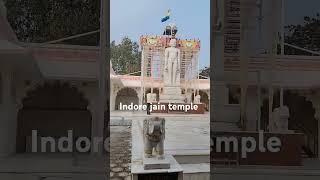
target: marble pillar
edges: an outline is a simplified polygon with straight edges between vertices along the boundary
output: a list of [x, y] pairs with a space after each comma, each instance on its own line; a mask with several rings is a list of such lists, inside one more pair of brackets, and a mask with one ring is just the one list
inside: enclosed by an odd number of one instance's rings
[[[90, 87], [92, 88], [86, 88], [85, 93], [87, 98], [89, 102], [87, 109], [90, 111], [92, 117], [91, 128], [91, 142], [93, 143], [95, 138], [98, 139], [98, 138], [102, 140], [102, 142], [99, 142], [99, 146], [97, 147], [92, 147], [91, 145], [91, 154], [95, 154], [102, 155], [102, 154], [104, 150], [103, 144], [104, 132], [106, 126], [105, 121], [101, 121], [99, 118], [99, 114], [98, 101], [99, 96], [95, 94], [96, 90], [94, 87]], [[98, 147], [98, 151], [97, 149]]]
[[211, 18], [214, 20], [213, 25], [214, 25], [213, 38], [214, 40], [212, 49], [214, 74], [213, 77], [213, 83], [211, 83], [211, 88], [213, 92], [213, 97], [211, 101], [212, 105], [212, 118], [211, 122], [216, 121], [224, 121], [224, 108], [226, 100], [226, 96], [225, 95], [227, 90], [226, 87], [224, 75], [224, 18], [225, 12], [224, 14], [225, 2], [226, 1], [222, 0], [213, 4], [213, 8], [214, 18]]
[[246, 99], [247, 97], [246, 111], [246, 115], [247, 119], [246, 124], [246, 130], [249, 131], [255, 131], [257, 130], [258, 108], [260, 108], [258, 104], [258, 96], [257, 91], [255, 87], [249, 87], [247, 91], [248, 93]]
[[117, 90], [115, 89], [115, 85], [113, 84], [111, 84], [110, 93], [110, 105], [109, 103], [110, 107], [110, 111], [114, 111], [115, 109], [115, 103], [117, 94]]
[[171, 39], [169, 45], [169, 47], [165, 49], [165, 65], [163, 73], [164, 79], [163, 95], [162, 93], [160, 96], [160, 102], [165, 103], [182, 103], [184, 102], [184, 98], [181, 93], [180, 74], [180, 49], [177, 48], [177, 43], [176, 39]]
[[13, 75], [12, 69], [10, 67], [6, 67], [1, 69], [1, 84], [0, 88], [2, 88], [0, 92], [2, 92], [1, 95], [0, 107], [1, 111], [0, 117], [0, 157], [7, 156], [15, 153], [16, 147], [16, 135], [17, 113], [17, 107], [15, 99], [15, 91]]
[[313, 107], [315, 111], [315, 115], [314, 116], [317, 121], [318, 127], [318, 157], [320, 160], [320, 132], [319, 134], [320, 130], [320, 93], [313, 93], [310, 91], [305, 91], [301, 93], [300, 94], [304, 95], [307, 99], [308, 100], [311, 102], [312, 102]]
[[320, 160], [320, 132], [319, 134], [320, 130], [320, 97], [315, 97], [317, 98], [314, 98], [312, 102], [313, 104], [313, 106], [315, 110], [315, 119], [317, 120], [318, 124], [318, 157]]

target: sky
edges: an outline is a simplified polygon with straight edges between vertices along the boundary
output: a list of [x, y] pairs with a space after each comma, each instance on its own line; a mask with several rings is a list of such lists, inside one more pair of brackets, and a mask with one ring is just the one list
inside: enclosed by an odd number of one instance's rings
[[302, 23], [303, 21], [303, 17], [306, 16], [315, 16], [317, 12], [320, 13], [320, 0], [285, 0], [285, 5], [286, 9], [285, 14], [285, 18], [286, 24], [295, 24]]
[[[165, 27], [166, 23], [161, 23], [161, 18], [164, 17], [168, 9], [171, 9], [171, 20], [167, 21], [170, 23], [172, 22], [176, 24], [179, 30], [178, 32], [178, 36], [189, 39], [195, 38], [201, 40], [200, 67], [209, 66], [210, 62], [210, 0], [111, 0], [111, 40], [118, 42], [125, 36], [127, 36], [133, 40], [138, 41], [140, 36], [145, 34], [156, 35], [161, 35]], [[315, 16], [316, 12], [320, 12], [320, 0], [285, 0], [285, 4], [286, 8], [285, 17], [286, 24], [297, 24], [303, 22], [303, 16]]]
[[[201, 47], [199, 59], [200, 59], [200, 67], [209, 66], [210, 62], [210, 0], [111, 0], [111, 41], [114, 40], [118, 43], [123, 37], [127, 36], [134, 41], [139, 41], [139, 37], [146, 34], [153, 35], [161, 35], [166, 25], [170, 23], [175, 23], [178, 28], [177, 36], [180, 38], [191, 39], [200, 39], [201, 43]], [[166, 14], [168, 9], [171, 9], [171, 19], [162, 24], [161, 20]]]

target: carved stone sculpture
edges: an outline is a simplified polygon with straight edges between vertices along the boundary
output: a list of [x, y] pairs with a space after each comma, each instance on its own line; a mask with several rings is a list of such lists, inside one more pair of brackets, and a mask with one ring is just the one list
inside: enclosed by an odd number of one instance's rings
[[147, 93], [147, 103], [152, 103], [152, 93]]
[[192, 94], [188, 93], [186, 95], [186, 103], [191, 103], [192, 99]]
[[180, 84], [180, 51], [177, 47], [176, 49], [176, 39], [171, 39], [169, 43], [169, 47], [165, 49], [165, 71], [164, 73], [165, 85], [175, 86], [179, 86]]
[[194, 100], [194, 104], [200, 104], [201, 102], [201, 96], [199, 94], [195, 96]]
[[289, 111], [288, 107], [284, 106], [278, 108], [277, 109], [276, 107], [272, 113], [272, 116], [271, 121], [269, 127], [270, 132], [287, 132], [288, 130], [288, 119], [290, 115], [289, 116]]
[[164, 149], [165, 129], [165, 118], [153, 117], [151, 118], [145, 119], [143, 124], [144, 148], [145, 158], [149, 158], [153, 157], [153, 150], [155, 150], [156, 154], [156, 155], [159, 159], [163, 159], [164, 157]]
[[157, 94], [153, 93], [147, 93], [147, 103], [157, 103]]
[[160, 102], [165, 103], [183, 103], [185, 98], [182, 96], [180, 84], [180, 51], [181, 50], [176, 47], [177, 44], [176, 39], [171, 39], [169, 45], [170, 47], [166, 48], [165, 51], [165, 58], [163, 75], [164, 83], [163, 92], [160, 96]]
[[152, 93], [151, 97], [152, 99], [152, 103], [157, 103], [157, 94], [156, 93]]

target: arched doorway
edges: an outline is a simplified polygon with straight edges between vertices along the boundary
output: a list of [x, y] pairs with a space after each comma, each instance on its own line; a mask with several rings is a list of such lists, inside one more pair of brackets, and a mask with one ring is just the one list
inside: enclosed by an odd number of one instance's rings
[[[68, 133], [68, 130], [72, 130], [74, 143], [79, 137], [86, 137], [91, 139], [91, 113], [87, 110], [88, 102], [76, 87], [72, 87], [67, 83], [61, 83], [59, 80], [54, 82], [48, 83], [38, 87], [34, 90], [27, 93], [27, 97], [23, 99], [23, 108], [18, 113], [17, 136], [17, 153], [31, 152], [32, 142], [32, 130], [36, 130], [39, 137], [53, 137], [56, 140], [61, 137], [67, 137]], [[39, 143], [39, 138], [38, 139], [38, 151], [40, 152], [41, 145]], [[50, 152], [49, 146], [46, 152]], [[57, 148], [55, 152], [60, 152]], [[58, 143], [56, 141], [56, 148]]]
[[120, 101], [123, 105], [130, 105], [131, 103], [135, 104], [139, 104], [139, 99], [137, 94], [135, 90], [131, 88], [122, 88], [117, 94], [115, 102], [115, 110], [119, 110]]

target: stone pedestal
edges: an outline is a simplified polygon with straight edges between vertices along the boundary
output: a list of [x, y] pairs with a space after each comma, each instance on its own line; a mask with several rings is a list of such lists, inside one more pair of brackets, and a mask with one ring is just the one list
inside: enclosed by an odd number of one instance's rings
[[164, 93], [160, 94], [160, 103], [182, 103], [184, 102], [184, 98], [182, 94], [181, 93], [181, 88], [178, 86], [166, 86], [163, 88], [163, 92]]
[[[176, 160], [170, 153], [166, 154], [165, 155], [164, 161], [159, 160], [157, 159], [155, 160], [144, 158], [143, 133], [142, 134], [143, 125], [143, 121], [132, 121], [132, 151], [131, 168], [132, 180], [150, 179], [155, 180], [153, 179], [158, 179], [183, 180], [183, 170], [180, 164]], [[164, 168], [164, 165], [168, 167], [167, 163], [169, 164], [169, 168]], [[152, 169], [145, 169], [146, 165], [150, 168]]]
[[168, 156], [164, 156], [164, 159], [160, 159], [156, 157], [148, 158], [144, 158], [143, 161], [144, 170], [162, 169], [170, 169], [170, 162], [168, 158]]
[[[143, 164], [135, 163], [133, 163], [131, 168], [132, 178], [134, 180], [139, 180], [141, 176], [142, 180], [146, 178], [142, 178], [142, 176], [147, 176], [149, 180], [150, 179], [159, 179], [159, 178], [163, 179], [167, 179], [170, 177], [169, 179], [176, 180], [183, 180], [183, 170], [172, 155], [166, 155], [164, 160], [163, 161], [159, 160], [155, 160], [150, 158], [146, 161], [144, 159]], [[150, 169], [145, 169], [146, 165], [147, 162]], [[161, 166], [164, 167], [166, 166], [170, 168], [157, 168]]]

